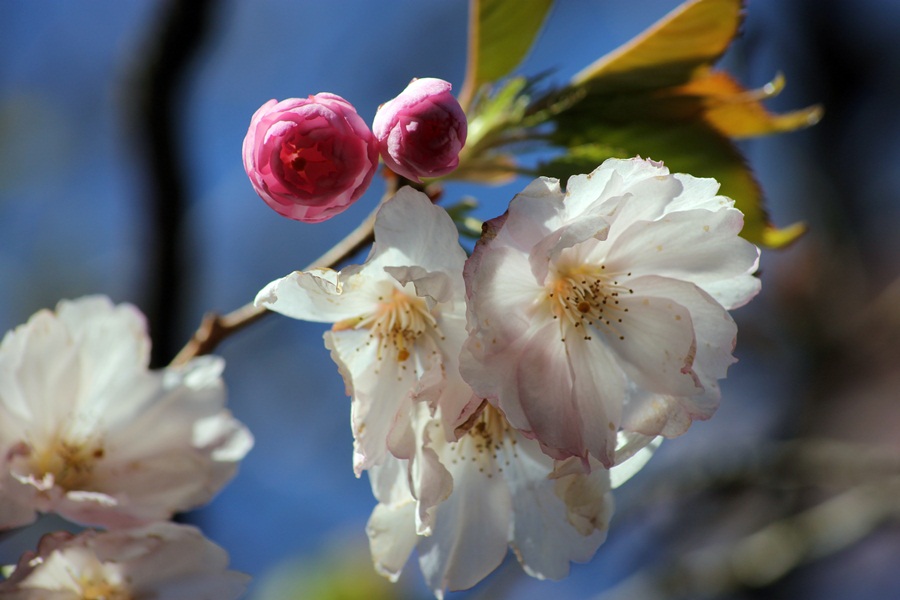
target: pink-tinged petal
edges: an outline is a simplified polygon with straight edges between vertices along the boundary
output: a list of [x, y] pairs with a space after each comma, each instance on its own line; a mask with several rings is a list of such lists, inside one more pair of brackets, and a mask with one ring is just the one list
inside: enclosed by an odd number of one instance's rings
[[563, 196], [558, 180], [543, 177], [535, 180], [511, 200], [507, 214], [500, 218], [502, 222], [498, 221], [495, 228], [502, 237], [502, 243], [511, 245], [526, 252], [539, 240], [545, 237], [564, 223]]
[[682, 193], [671, 202], [666, 209], [668, 213], [679, 211], [701, 209], [715, 211], [725, 208], [732, 208], [734, 204], [733, 200], [724, 196], [717, 195], [720, 187], [719, 182], [711, 178], [700, 178], [685, 174], [674, 174], [673, 176], [681, 182], [683, 189]]
[[376, 299], [372, 297], [371, 288], [365, 288], [362, 274], [349, 275], [326, 269], [314, 269], [307, 272], [296, 271], [270, 283], [257, 294], [254, 304], [293, 318], [317, 322], [337, 322], [371, 311]]
[[437, 507], [449, 497], [453, 488], [453, 479], [451, 474], [441, 461], [434, 448], [444, 446], [443, 432], [439, 421], [430, 419], [430, 409], [420, 402], [413, 408], [412, 415], [413, 423], [411, 428], [415, 433], [415, 452], [408, 457], [409, 463], [408, 476], [409, 488], [417, 503], [415, 519], [416, 533], [420, 535], [432, 535]]
[[619, 202], [614, 214], [610, 216], [610, 228], [606, 240], [613, 242], [634, 223], [638, 222], [655, 220], [663, 216], [672, 198], [682, 193], [681, 183], [673, 177], [654, 177], [631, 183], [623, 195], [623, 199]]
[[552, 321], [533, 332], [522, 346], [517, 363], [514, 390], [501, 389], [497, 395], [497, 405], [509, 416], [521, 411], [525, 418], [525, 422], [510, 421], [515, 428], [531, 433], [541, 441], [554, 458], [585, 455], [584, 427], [578, 393], [569, 364], [566, 344], [563, 340], [558, 323]]
[[702, 385], [693, 369], [697, 348], [697, 343], [691, 315], [688, 309], [669, 298], [653, 296], [654, 290], [643, 277], [628, 281], [634, 293], [619, 297], [620, 308], [627, 309], [628, 313], [622, 313], [622, 321], [605, 336], [609, 346], [618, 358], [623, 369], [640, 388], [652, 393], [691, 396], [704, 392]]
[[614, 464], [617, 441], [616, 435], [621, 417], [621, 399], [624, 394], [626, 382], [621, 370], [609, 348], [593, 339], [585, 339], [583, 332], [569, 330], [565, 344], [574, 377], [574, 397], [581, 417], [584, 445], [575, 456], [585, 456], [589, 453], [601, 461], [607, 469]]
[[606, 266], [613, 271], [630, 271], [635, 277], [646, 274], [660, 275], [694, 283], [705, 289], [727, 308], [732, 308], [749, 300], [759, 290], [759, 280], [750, 274], [756, 269], [759, 253], [758, 249], [738, 235], [743, 226], [743, 215], [735, 209], [724, 209], [716, 212], [701, 210], [682, 211], [669, 214], [660, 221], [634, 223], [618, 237], [608, 252]]
[[[476, 392], [504, 410], [513, 425], [537, 440], [553, 458], [577, 457], [588, 470], [591, 456], [610, 467], [614, 462], [614, 440], [627, 405], [626, 423], [645, 436], [681, 434], [694, 418], [708, 418], [718, 401], [718, 379], [723, 377], [730, 347], [706, 310], [720, 322], [724, 310], [746, 302], [760, 286], [753, 276], [759, 251], [738, 237], [743, 221], [729, 199], [717, 195], [717, 182], [670, 174], [663, 165], [639, 159], [610, 160], [589, 175], [570, 178], [562, 211], [557, 210], [558, 192], [553, 181], [537, 180], [528, 189], [544, 195], [544, 204], [523, 194], [512, 201], [508, 214], [488, 223], [464, 270], [469, 304], [467, 313], [469, 336], [461, 356], [461, 372]], [[648, 283], [654, 276], [672, 279], [707, 296], [703, 300], [683, 295], [668, 296]], [[566, 353], [550, 345], [555, 334], [565, 341]], [[532, 336], [540, 330], [545, 345], [535, 344]], [[536, 373], [549, 372], [549, 380], [539, 382]], [[696, 316], [692, 311], [696, 302], [703, 306]]]
[[444, 443], [439, 421], [431, 418], [429, 408], [424, 403], [416, 403], [410, 411], [411, 422], [409, 443], [403, 445], [411, 450], [408, 456], [387, 455], [383, 461], [369, 469], [369, 479], [375, 496], [382, 505], [398, 506], [409, 503], [415, 505], [409, 515], [414, 525], [413, 531], [418, 535], [431, 535], [436, 509], [451, 493], [453, 488], [452, 476], [437, 455], [434, 446], [442, 447]]
[[545, 283], [550, 269], [550, 265], [557, 262], [563, 253], [577, 245], [589, 240], [600, 241], [604, 240], [610, 228], [608, 221], [604, 216], [596, 215], [589, 215], [560, 227], [542, 239], [530, 251], [530, 265], [536, 281]]
[[512, 343], [528, 331], [538, 305], [536, 301], [546, 295], [542, 282], [535, 281], [526, 255], [508, 246], [499, 246], [479, 252], [478, 246], [472, 256], [478, 264], [478, 269], [468, 269], [464, 272], [469, 300], [467, 315], [470, 327], [491, 332], [481, 340], [485, 347], [485, 352], [491, 353]]
[[629, 430], [651, 435], [677, 436], [684, 432], [693, 420], [710, 418], [718, 406], [720, 394], [717, 380], [725, 377], [729, 366], [735, 362], [732, 353], [735, 343], [737, 329], [732, 318], [714, 299], [693, 284], [662, 277], [642, 277], [639, 283], [644, 292], [660, 298], [665, 297], [689, 309], [696, 338], [696, 349], [692, 368], [704, 390], [702, 394], [683, 396], [671, 394], [636, 393], [631, 395], [627, 402], [622, 426]]
[[433, 307], [436, 303], [452, 301], [454, 294], [458, 289], [454, 290], [454, 280], [445, 272], [429, 272], [418, 266], [405, 266], [401, 267], [384, 267], [385, 272], [395, 279], [402, 286], [412, 282], [417, 296], [424, 298], [429, 302], [429, 308]]
[[28, 323], [6, 334], [0, 347], [0, 374], [0, 390], [4, 391], [0, 399], [6, 409], [33, 424], [33, 434], [41, 439], [54, 435], [58, 418], [65, 419], [78, 404], [78, 389], [80, 381], [79, 358], [68, 329], [50, 311], [40, 311], [29, 319]]
[[630, 187], [634, 182], [651, 179], [663, 178], [670, 173], [661, 163], [634, 158], [630, 159], [606, 161], [589, 174], [571, 176], [566, 185], [566, 205], [568, 214], [574, 217], [595, 210], [599, 206], [604, 206], [608, 209], [618, 207], [622, 195], [631, 191]]
[[[473, 418], [468, 431], [458, 442], [447, 443], [438, 438], [419, 437], [425, 446], [432, 448], [453, 477], [453, 490], [449, 497], [430, 511], [432, 527], [427, 531], [420, 530], [416, 541], [421, 569], [428, 584], [439, 599], [448, 590], [466, 589], [476, 584], [502, 563], [508, 545], [513, 550], [526, 572], [538, 578], [562, 578], [568, 573], [570, 561], [588, 561], [604, 539], [612, 507], [608, 471], [599, 467], [588, 473], [582, 470], [550, 478], [555, 463], [541, 451], [538, 442], [526, 438], [512, 429], [501, 413], [486, 404]], [[376, 563], [387, 576], [395, 578], [411, 550], [410, 523], [419, 518], [410, 494], [404, 493], [401, 461], [389, 459], [385, 464], [372, 469], [370, 475], [374, 492], [381, 502], [370, 520], [369, 537]], [[416, 417], [417, 429], [427, 431], [440, 429], [437, 419], [424, 421]]]

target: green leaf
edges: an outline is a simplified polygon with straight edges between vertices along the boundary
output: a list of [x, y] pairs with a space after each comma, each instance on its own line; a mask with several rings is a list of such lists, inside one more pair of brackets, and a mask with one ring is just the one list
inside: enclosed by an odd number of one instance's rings
[[462, 107], [467, 107], [476, 92], [482, 85], [495, 82], [511, 73], [526, 56], [552, 5], [554, 0], [470, 0], [470, 11], [467, 72], [459, 97]]
[[761, 188], [732, 142], [713, 128], [704, 123], [680, 123], [661, 128], [658, 123], [647, 121], [636, 121], [626, 124], [608, 124], [596, 123], [581, 132], [580, 138], [566, 153], [540, 166], [538, 172], [564, 181], [573, 174], [590, 172], [606, 159], [612, 157], [626, 158], [637, 156], [663, 161], [670, 171], [688, 173], [700, 177], [713, 177], [721, 183], [720, 193], [735, 200], [735, 206], [744, 213], [745, 223], [742, 236], [755, 243], [771, 247], [781, 247], [795, 240], [805, 229], [800, 223], [784, 229], [773, 228], [763, 207]]

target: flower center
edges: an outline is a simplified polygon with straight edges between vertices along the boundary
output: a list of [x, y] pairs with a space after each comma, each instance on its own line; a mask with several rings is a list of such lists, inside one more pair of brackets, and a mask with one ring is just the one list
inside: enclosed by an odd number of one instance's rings
[[380, 296], [378, 308], [370, 314], [334, 324], [333, 330], [338, 331], [348, 329], [361, 329], [366, 328], [370, 330], [369, 338], [378, 344], [378, 360], [382, 359], [386, 350], [396, 352], [396, 360], [401, 363], [408, 360], [417, 339], [430, 330], [436, 330], [436, 321], [423, 298], [409, 295], [400, 289], [392, 288], [391, 293]]
[[79, 581], [79, 584], [82, 600], [131, 600], [132, 596], [128, 592], [117, 585], [111, 583], [104, 579], [95, 579], [82, 576]]
[[89, 489], [95, 463], [104, 457], [105, 451], [100, 443], [82, 442], [74, 442], [58, 436], [40, 450], [34, 453], [31, 464], [38, 480], [52, 475], [54, 485], [68, 491]]
[[593, 331], [603, 332], [620, 340], [625, 340], [621, 325], [628, 309], [620, 305], [620, 296], [634, 293], [631, 289], [621, 284], [619, 280], [620, 274], [607, 273], [605, 265], [590, 265], [582, 264], [568, 269], [560, 269], [547, 287], [547, 295], [553, 319], [559, 319], [563, 330], [562, 338], [564, 342], [567, 331], [580, 329], [585, 340], [591, 340]]
[[297, 186], [304, 191], [311, 194], [334, 182], [338, 171], [334, 158], [332, 138], [327, 138], [314, 142], [310, 145], [299, 145], [296, 140], [288, 140], [283, 143], [280, 152], [280, 157], [285, 166], [289, 165], [295, 176], [291, 178]]
[[502, 473], [503, 467], [509, 465], [511, 459], [517, 459], [516, 444], [516, 437], [511, 426], [503, 414], [490, 404], [486, 403], [466, 434], [459, 441], [450, 443], [450, 450], [454, 457], [451, 460], [452, 464], [464, 463], [468, 461], [476, 463], [480, 472], [491, 478], [495, 473]]

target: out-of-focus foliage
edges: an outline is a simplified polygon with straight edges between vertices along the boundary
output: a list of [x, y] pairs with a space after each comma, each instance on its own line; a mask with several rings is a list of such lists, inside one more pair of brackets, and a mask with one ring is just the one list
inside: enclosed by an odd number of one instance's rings
[[262, 579], [256, 593], [252, 595], [252, 600], [360, 600], [413, 600], [420, 597], [402, 583], [393, 583], [376, 572], [373, 568], [366, 548], [362, 545], [347, 545], [339, 544], [322, 558], [314, 561], [299, 559], [284, 563]]

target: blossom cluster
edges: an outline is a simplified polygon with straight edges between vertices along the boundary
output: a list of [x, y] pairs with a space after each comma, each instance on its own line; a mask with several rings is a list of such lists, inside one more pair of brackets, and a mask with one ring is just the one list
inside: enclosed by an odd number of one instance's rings
[[458, 155], [466, 140], [467, 122], [462, 108], [450, 92], [450, 84], [440, 79], [424, 78], [413, 80], [402, 93], [379, 108], [371, 130], [349, 101], [335, 94], [321, 93], [302, 99], [270, 100], [255, 112], [243, 144], [243, 160], [245, 169], [255, 190], [264, 201], [281, 215], [308, 223], [320, 222], [339, 214], [361, 197], [368, 187], [377, 168], [379, 155], [393, 172], [414, 182], [447, 174], [458, 166]]
[[176, 513], [204, 504], [234, 476], [238, 464], [254, 443], [249, 431], [224, 408], [223, 361], [215, 357], [200, 357], [182, 367], [153, 371], [148, 369], [150, 344], [143, 316], [130, 304], [114, 305], [108, 298], [96, 296], [60, 302], [55, 312], [43, 310], [4, 337], [0, 346], [0, 531], [32, 523], [39, 513], [55, 513], [79, 525], [104, 528], [108, 531], [88, 530], [76, 536], [63, 532], [45, 535], [36, 554], [25, 554], [9, 579], [0, 582], [2, 598], [182, 598], [220, 600], [239, 597], [249, 578], [227, 569], [225, 551], [202, 537], [196, 529], [167, 521]]
[[661, 163], [638, 158], [608, 160], [591, 173], [570, 178], [563, 191], [558, 180], [539, 177], [516, 196], [503, 215], [488, 222], [470, 257], [460, 245], [456, 226], [446, 211], [410, 187], [401, 188], [376, 214], [373, 249], [364, 263], [337, 271], [321, 268], [292, 273], [265, 286], [255, 304], [294, 318], [333, 324], [323, 337], [350, 396], [356, 475], [366, 470], [377, 502], [366, 529], [377, 570], [396, 579], [415, 548], [426, 581], [435, 594], [471, 587], [496, 568], [511, 548], [526, 572], [537, 578], [564, 578], [572, 561], [587, 561], [604, 541], [613, 508], [611, 490], [642, 467], [662, 438], [682, 435], [694, 420], [710, 418], [721, 399], [718, 383], [733, 362], [736, 327], [728, 311], [749, 301], [759, 291], [757, 248], [739, 236], [744, 218], [729, 198], [719, 195], [717, 181], [670, 173]]

